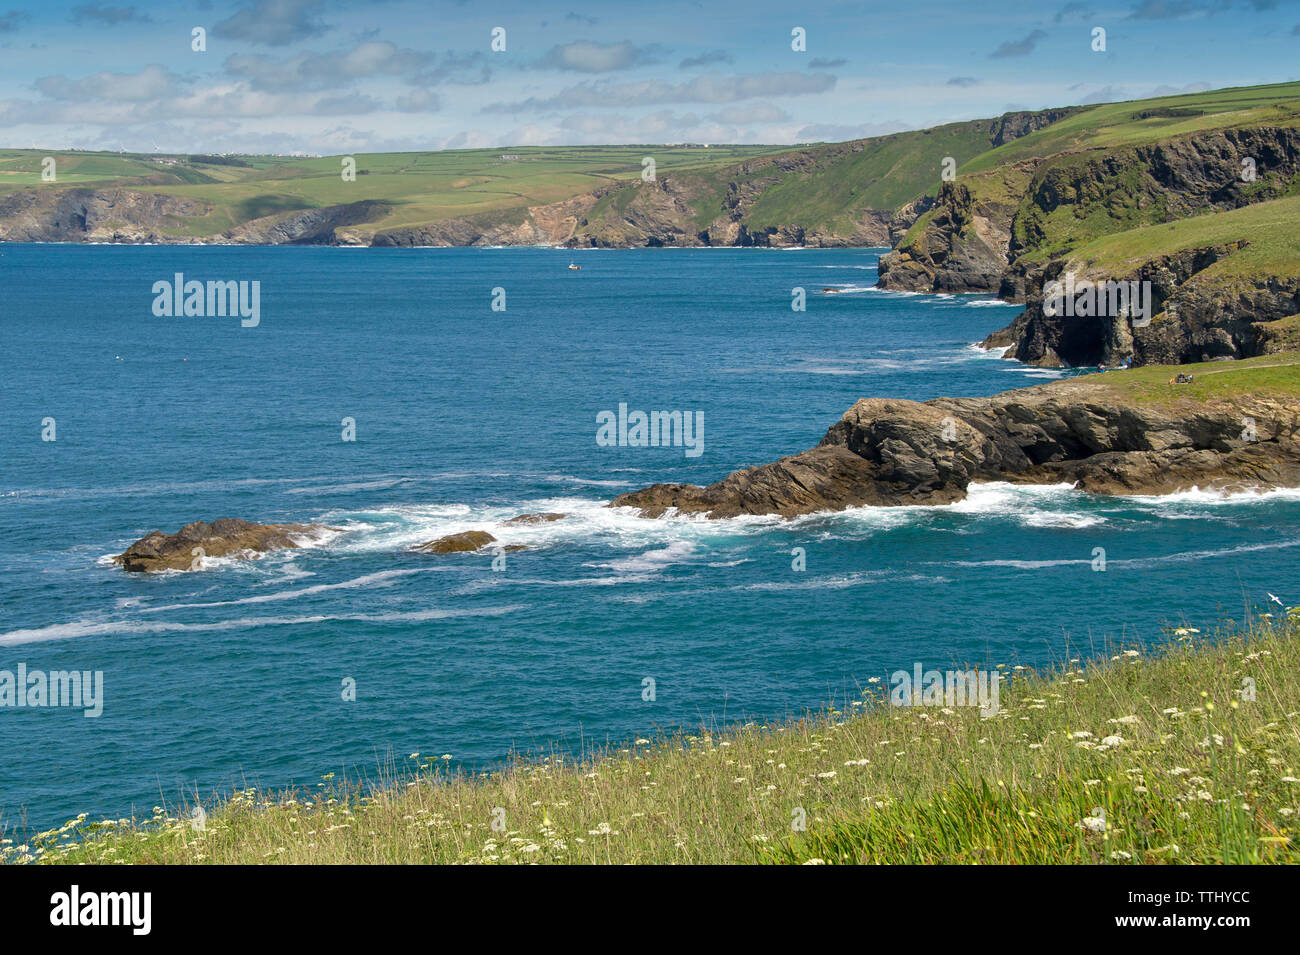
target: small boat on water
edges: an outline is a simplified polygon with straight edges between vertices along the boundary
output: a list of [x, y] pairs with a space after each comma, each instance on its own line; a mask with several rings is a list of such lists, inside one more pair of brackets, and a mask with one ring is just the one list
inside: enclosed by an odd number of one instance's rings
[[581, 266], [571, 262], [568, 267], [569, 270], [581, 270]]

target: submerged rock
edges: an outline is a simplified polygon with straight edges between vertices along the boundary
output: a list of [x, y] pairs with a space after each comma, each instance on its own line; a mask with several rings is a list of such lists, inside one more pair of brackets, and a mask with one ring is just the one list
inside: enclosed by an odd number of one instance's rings
[[202, 557], [228, 557], [249, 558], [268, 551], [297, 548], [299, 544], [292, 538], [325, 529], [320, 525], [291, 523], [283, 524], [260, 524], [237, 519], [220, 519], [211, 523], [195, 522], [186, 525], [173, 535], [155, 531], [134, 543], [112, 560], [130, 572], [143, 572], [198, 569]]
[[[491, 534], [484, 531], [473, 530], [445, 536], [423, 544], [417, 545], [411, 549], [419, 552], [444, 554], [477, 551], [491, 544], [497, 543], [497, 539]], [[525, 545], [514, 544], [501, 547], [507, 551], [517, 551], [527, 549]]]
[[1074, 483], [1082, 490], [1110, 494], [1163, 494], [1189, 490], [1300, 487], [1300, 398], [1249, 394], [1195, 401], [1184, 399], [1172, 386], [1155, 400], [1144, 391], [1132, 394], [1110, 385], [1131, 373], [1111, 372], [1106, 375], [1047, 384], [984, 398], [936, 399], [926, 402], [876, 398], [859, 400], [813, 449], [771, 463], [738, 471], [712, 485], [659, 484], [616, 497], [610, 506], [638, 507], [642, 516], [657, 518], [673, 507], [680, 513], [705, 513], [714, 520], [743, 514], [791, 516], [858, 506], [937, 505], [964, 499], [971, 482], [1004, 481], [1029, 484]]
[[552, 522], [563, 519], [569, 515], [561, 513], [549, 512], [540, 512], [522, 514], [508, 520], [506, 523], [511, 524], [532, 524]]
[[496, 541], [495, 537], [488, 532], [472, 530], [446, 536], [415, 546], [413, 550], [430, 553], [451, 553], [476, 551]]

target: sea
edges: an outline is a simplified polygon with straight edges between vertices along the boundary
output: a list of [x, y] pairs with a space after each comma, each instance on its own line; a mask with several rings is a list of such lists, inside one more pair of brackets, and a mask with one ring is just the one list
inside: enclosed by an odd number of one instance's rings
[[[1176, 627], [1206, 634], [1300, 598], [1300, 491], [1103, 498], [1062, 486], [980, 485], [952, 506], [856, 509], [797, 518], [646, 518], [607, 505], [617, 494], [657, 482], [711, 483], [735, 470], [810, 448], [859, 397], [982, 396], [1083, 372], [1030, 368], [975, 345], [1019, 310], [988, 296], [897, 293], [876, 289], [878, 249], [408, 249], [0, 244], [0, 673], [79, 671], [100, 680], [96, 707], [0, 705], [0, 827], [19, 834], [71, 820], [133, 817], [246, 788], [314, 787], [326, 775], [378, 782], [433, 759], [454, 771], [489, 772], [513, 758], [583, 753], [635, 739], [848, 709], [912, 667], [1045, 667], [1165, 644]], [[322, 524], [296, 548], [249, 560], [205, 558], [197, 571], [128, 575], [110, 560], [145, 533], [223, 517]], [[258, 315], [180, 314], [158, 304], [175, 281], [256, 282]], [[694, 447], [599, 440], [598, 423], [622, 412], [680, 412], [699, 425]], [[468, 529], [493, 533], [501, 548], [446, 556], [413, 551], [413, 546]], [[534, 511], [567, 515], [548, 524], [507, 523]]]

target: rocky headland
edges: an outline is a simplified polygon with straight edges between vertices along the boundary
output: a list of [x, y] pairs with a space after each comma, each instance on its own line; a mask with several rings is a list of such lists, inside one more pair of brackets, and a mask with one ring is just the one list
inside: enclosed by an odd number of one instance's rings
[[1152, 377], [1155, 369], [1090, 376], [1014, 390], [986, 398], [941, 398], [923, 402], [884, 398], [862, 399], [849, 409], [814, 449], [737, 472], [712, 485], [659, 484], [618, 496], [609, 506], [638, 508], [642, 516], [657, 517], [669, 512], [703, 513], [713, 520], [741, 515], [798, 515], [860, 506], [937, 505], [963, 500], [971, 483], [999, 481], [1030, 484], [1073, 483], [1081, 490], [1104, 494], [1165, 494], [1197, 488], [1225, 490], [1300, 486], [1300, 391], [1294, 388], [1246, 390], [1247, 382], [1215, 382], [1215, 374], [1291, 375], [1300, 387], [1300, 360], [1292, 355], [1284, 364], [1232, 363], [1242, 368], [1193, 370], [1191, 384], [1176, 384]]

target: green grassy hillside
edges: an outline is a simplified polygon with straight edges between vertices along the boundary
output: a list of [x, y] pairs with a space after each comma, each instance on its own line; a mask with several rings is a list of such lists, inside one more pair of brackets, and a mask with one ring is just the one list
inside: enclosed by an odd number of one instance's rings
[[[133, 189], [205, 200], [213, 204], [212, 214], [192, 221], [186, 232], [195, 236], [213, 234], [261, 216], [375, 199], [392, 203], [383, 227], [413, 226], [461, 216], [486, 214], [554, 202], [626, 180], [640, 180], [643, 157], [653, 156], [658, 175], [685, 170], [706, 171], [735, 164], [738, 160], [785, 151], [788, 147], [742, 146], [692, 147], [612, 146], [459, 150], [419, 153], [356, 154], [357, 180], [347, 183], [341, 176], [341, 156], [295, 159], [284, 157], [239, 157], [247, 166], [216, 165], [182, 156], [47, 152], [36, 150], [0, 150], [0, 196], [20, 189], [76, 187]], [[55, 185], [41, 182], [41, 161], [46, 156], [55, 156], [58, 177]]]
[[1008, 162], [1083, 149], [1123, 147], [1155, 142], [1205, 130], [1262, 125], [1295, 125], [1300, 122], [1300, 82], [1227, 89], [1094, 106], [1074, 114], [1040, 130], [977, 157], [961, 168], [961, 172], [974, 172]]
[[786, 173], [777, 183], [765, 189], [747, 215], [752, 229], [798, 222], [833, 231], [848, 231], [861, 210], [895, 210], [918, 196], [938, 188], [943, 160], [950, 156], [959, 164], [988, 151], [997, 120], [980, 120], [897, 134], [861, 141], [852, 149], [828, 147], [811, 151], [819, 163], [812, 174]]
[[[977, 203], [1015, 204], [1030, 179], [1025, 160], [1043, 161], [1062, 178], [1098, 151], [1129, 148], [1212, 130], [1300, 124], [1300, 82], [982, 119], [851, 142], [794, 148], [775, 146], [667, 146], [529, 147], [356, 155], [357, 181], [343, 182], [340, 157], [219, 157], [0, 150], [0, 200], [13, 191], [119, 187], [204, 201], [211, 211], [163, 228], [176, 237], [216, 236], [248, 220], [379, 199], [370, 219], [352, 228], [358, 237], [470, 217], [510, 223], [523, 222], [530, 209], [600, 190], [608, 192], [588, 214], [594, 230], [639, 243], [644, 236], [622, 231], [621, 220], [634, 202], [639, 220], [654, 219], [670, 234], [690, 237], [718, 221], [736, 221], [753, 233], [793, 228], [847, 238], [869, 216], [881, 221], [914, 199], [938, 192], [943, 161], [950, 156]], [[1069, 212], [1023, 219], [1052, 236], [1051, 245], [1040, 243], [1044, 255], [1159, 218], [1161, 209], [1108, 207], [1075, 220]], [[659, 178], [674, 183], [672, 202], [650, 209], [639, 195], [642, 158], [653, 157]], [[49, 154], [57, 159], [58, 181], [52, 184], [41, 181], [41, 160]], [[903, 244], [924, 232], [933, 213], [916, 222]]]
[[[1265, 126], [1300, 127], [1300, 82], [1230, 89], [1095, 106], [1074, 113], [1030, 134], [981, 153], [958, 167], [958, 180], [969, 188], [976, 202], [1005, 202], [1010, 196], [1018, 201], [1027, 175], [1015, 163], [1048, 160], [1034, 172], [1037, 179], [1052, 176], [1066, 181], [1100, 152], [1153, 144], [1208, 131]], [[1117, 208], [1112, 202], [1101, 209], [1091, 209], [1081, 218], [1075, 214], [1074, 204], [1066, 204], [1044, 228], [1049, 241], [1036, 241], [1034, 254], [1040, 259], [1121, 229], [1161, 220], [1163, 209], [1146, 207]], [[930, 212], [915, 222], [899, 246], [905, 246], [923, 234], [936, 212]]]
[[1198, 274], [1198, 280], [1228, 281], [1234, 278], [1263, 276], [1300, 278], [1300, 194], [1210, 215], [1196, 216], [1171, 223], [1145, 226], [1091, 240], [1075, 248], [1070, 257], [1071, 267], [1080, 272], [1097, 271], [1110, 275], [1131, 275], [1142, 264], [1157, 258], [1188, 250], [1238, 243], [1243, 245]]

